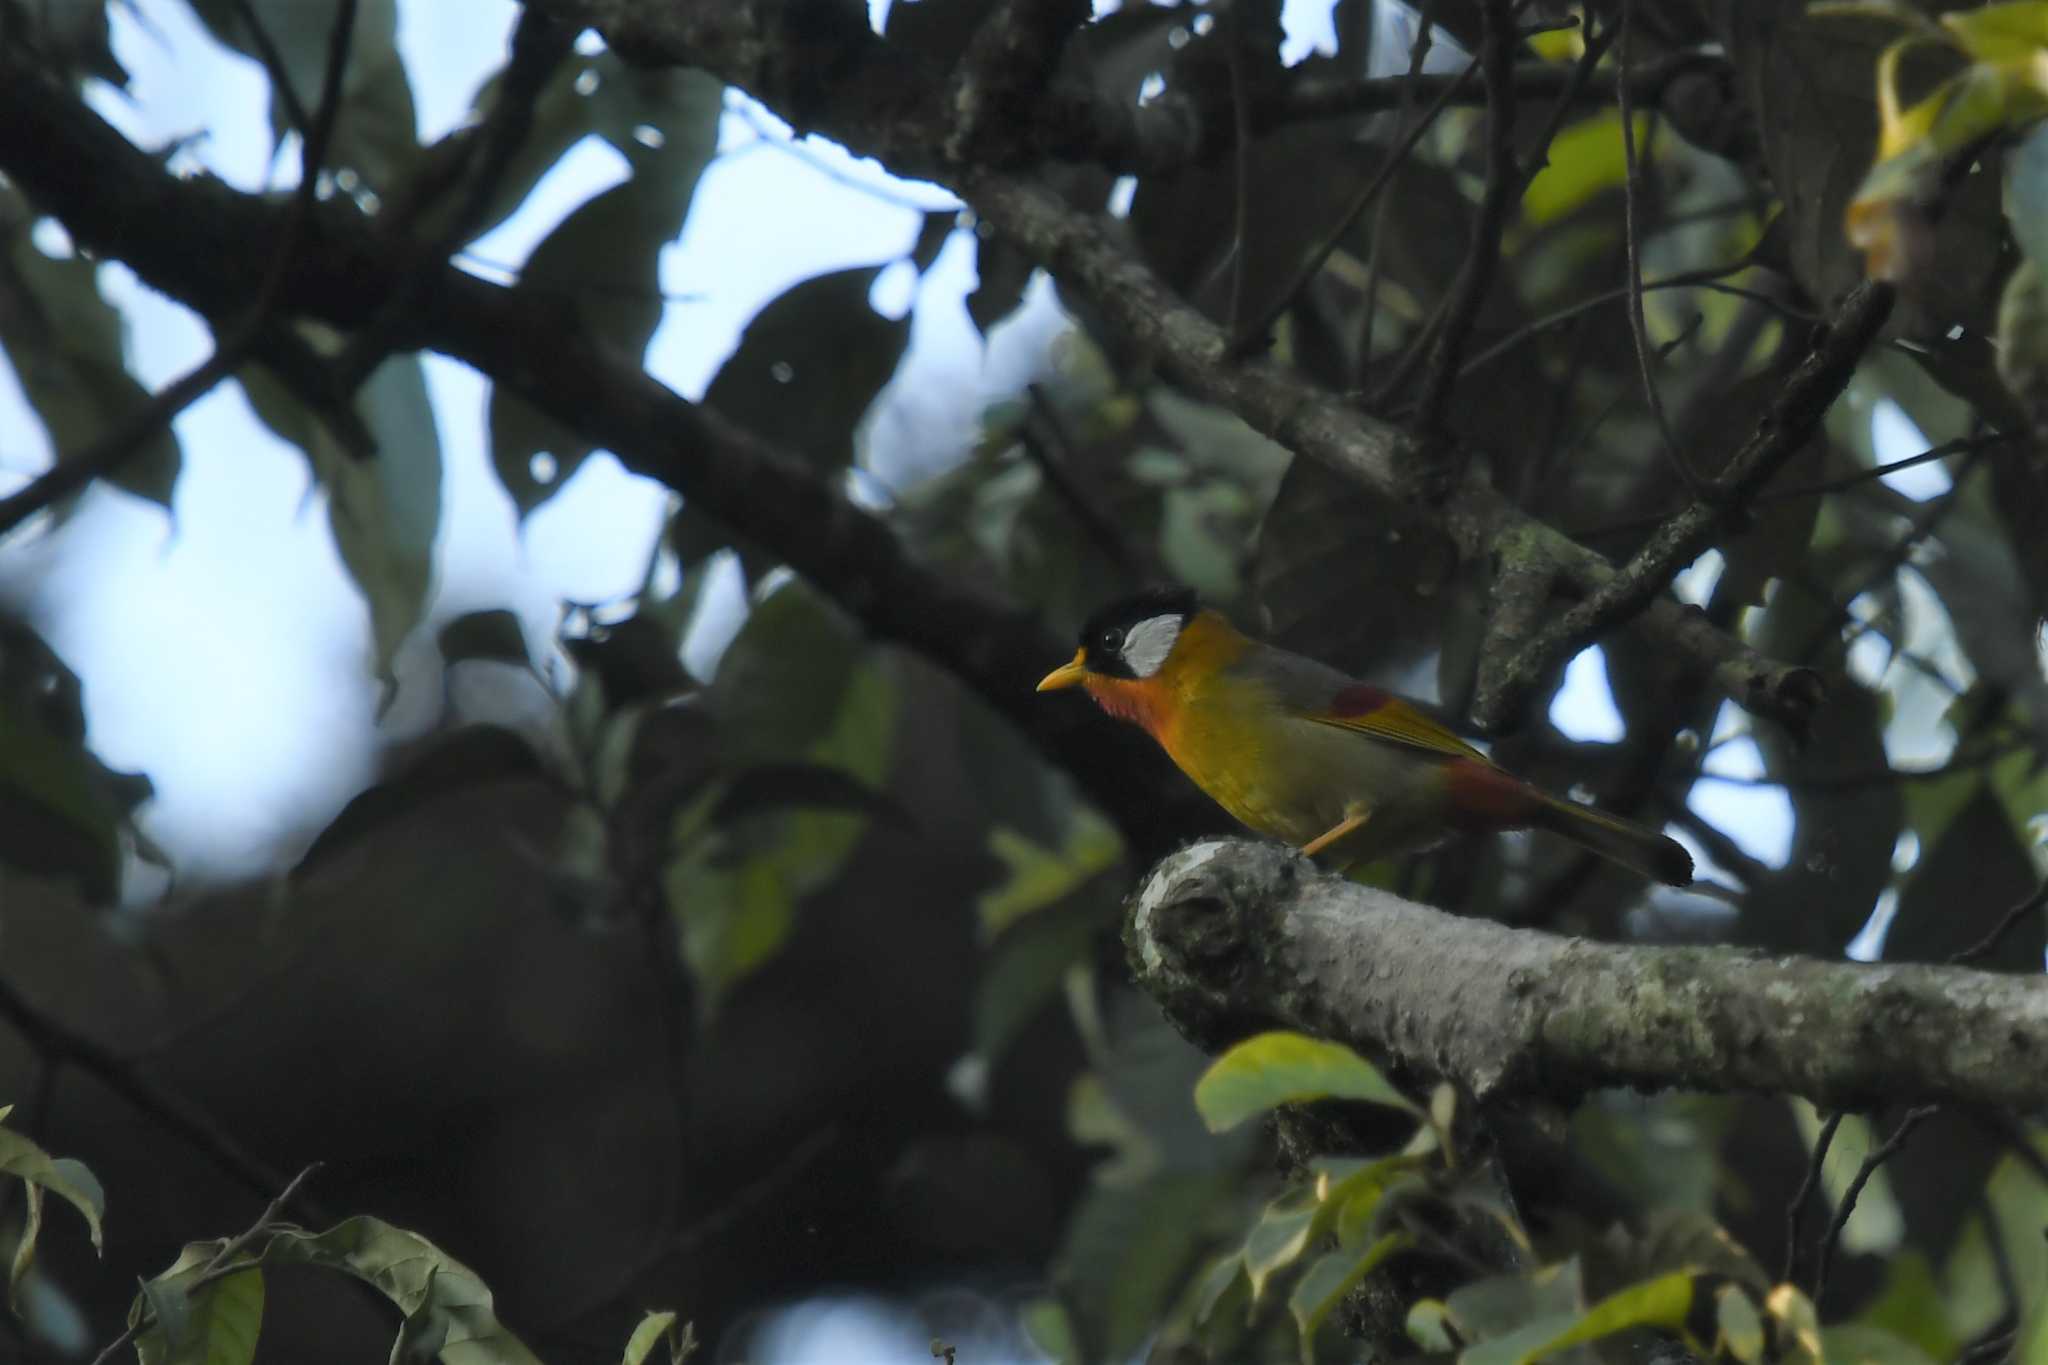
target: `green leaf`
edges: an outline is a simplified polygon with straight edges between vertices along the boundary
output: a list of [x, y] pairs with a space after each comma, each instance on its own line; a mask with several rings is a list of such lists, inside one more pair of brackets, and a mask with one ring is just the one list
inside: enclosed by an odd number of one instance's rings
[[[58, 462], [75, 457], [150, 403], [152, 397], [126, 369], [126, 321], [98, 292], [99, 263], [81, 255], [45, 256], [24, 229], [0, 253], [0, 340], [29, 404], [45, 427]], [[182, 462], [179, 444], [169, 424], [160, 424], [110, 476], [111, 483], [168, 509]], [[30, 219], [25, 207], [19, 221]]]
[[156, 1320], [135, 1338], [139, 1365], [249, 1365], [254, 1360], [265, 1308], [266, 1286], [262, 1270], [255, 1265], [201, 1285], [207, 1266], [224, 1245], [218, 1241], [190, 1244], [170, 1269], [147, 1283], [130, 1311], [131, 1326], [138, 1322], [145, 1304]]
[[1312, 1195], [1295, 1194], [1274, 1201], [1267, 1206], [1245, 1239], [1242, 1258], [1255, 1300], [1263, 1296], [1265, 1286], [1273, 1274], [1288, 1267], [1304, 1253], [1325, 1220], [1324, 1204]]
[[[591, 197], [566, 216], [533, 251], [520, 272], [520, 289], [556, 298], [602, 345], [637, 360], [645, 350], [665, 312], [659, 269], [661, 252], [683, 231], [701, 175], [715, 153], [723, 87], [713, 78], [693, 70], [635, 71], [607, 55], [576, 71], [569, 86], [551, 86], [548, 99], [563, 98], [586, 105], [582, 116], [634, 165], [633, 177]], [[493, 462], [522, 519], [564, 486], [595, 447], [576, 427], [537, 409], [519, 395], [499, 385], [493, 389], [488, 416]], [[575, 92], [576, 81], [596, 83], [588, 98]], [[553, 468], [544, 471], [537, 458], [544, 454]]]
[[1064, 1307], [1055, 1299], [1039, 1298], [1028, 1302], [1020, 1312], [1021, 1325], [1032, 1344], [1059, 1365], [1079, 1365], [1081, 1357], [1076, 1345], [1072, 1323]]
[[1078, 1360], [1090, 1361], [1125, 1360], [1155, 1330], [1161, 1314], [1180, 1286], [1201, 1243], [1202, 1231], [1215, 1200], [1226, 1195], [1231, 1183], [1222, 1173], [1165, 1172], [1133, 1184], [1095, 1184], [1081, 1201], [1069, 1225], [1053, 1272]]
[[1953, 1359], [1963, 1344], [1951, 1329], [1942, 1291], [1925, 1253], [1909, 1248], [1890, 1258], [1886, 1266], [1884, 1284], [1874, 1299], [1860, 1313], [1857, 1321], [1907, 1338], [1928, 1355], [1941, 1360]]
[[475, 660], [499, 662], [524, 667], [530, 663], [531, 657], [520, 618], [516, 612], [502, 608], [468, 612], [442, 625], [437, 637], [438, 648], [446, 664]]
[[903, 829], [910, 828], [910, 815], [889, 792], [878, 790], [845, 770], [819, 763], [783, 762], [754, 765], [728, 781], [711, 816], [716, 823], [728, 824], [760, 812], [796, 810], [835, 811], [880, 817]]
[[1007, 878], [981, 895], [976, 908], [984, 937], [997, 938], [1033, 912], [1055, 905], [1115, 865], [1122, 855], [1122, 844], [1114, 828], [1087, 806], [1075, 805], [1057, 850], [1046, 848], [1017, 831], [997, 825], [988, 832], [988, 850], [1006, 866]]
[[1328, 1099], [1356, 1100], [1398, 1108], [1420, 1115], [1422, 1111], [1392, 1087], [1370, 1063], [1345, 1046], [1290, 1032], [1269, 1032], [1237, 1044], [1213, 1063], [1195, 1087], [1195, 1103], [1210, 1131], [1221, 1132], [1282, 1104]]
[[1570, 1328], [1514, 1357], [1518, 1365], [1528, 1365], [1577, 1344], [1593, 1341], [1628, 1329], [1642, 1327], [1682, 1328], [1693, 1304], [1694, 1276], [1689, 1272], [1674, 1272], [1619, 1291], [1591, 1307]]
[[[1532, 226], [1542, 227], [1567, 216], [1603, 191], [1619, 189], [1625, 181], [1626, 165], [1619, 112], [1606, 111], [1581, 120], [1561, 130], [1551, 143], [1542, 169], [1531, 179], [1523, 197], [1524, 216]], [[1639, 160], [1650, 160], [1653, 125], [1648, 115], [1635, 114], [1634, 136]]]
[[1197, 1280], [1193, 1302], [1193, 1321], [1199, 1326], [1212, 1316], [1221, 1300], [1238, 1284], [1244, 1273], [1244, 1263], [1241, 1248], [1215, 1259]]
[[1362, 1249], [1340, 1249], [1319, 1257], [1303, 1274], [1290, 1295], [1289, 1306], [1302, 1338], [1303, 1360], [1313, 1360], [1312, 1341], [1323, 1322], [1349, 1292], [1385, 1260], [1412, 1244], [1412, 1237], [1404, 1231], [1389, 1232]]
[[1106, 887], [1100, 895], [1083, 896], [1029, 917], [1001, 936], [990, 948], [978, 982], [973, 1007], [973, 1048], [982, 1058], [994, 1061], [1047, 1001], [1053, 998], [1072, 965], [1087, 960], [1094, 940], [1111, 914], [1111, 894]]
[[[1852, 1253], [1887, 1255], [1898, 1249], [1905, 1234], [1905, 1221], [1886, 1171], [1881, 1167], [1870, 1173], [1841, 1235], [1841, 1250]], [[1860, 1113], [1843, 1115], [1822, 1166], [1821, 1182], [1829, 1207], [1837, 1209], [1875, 1144], [1869, 1119]], [[1809, 1151], [1817, 1140], [1823, 1122], [1810, 1102], [1793, 1096], [1787, 1100]]]
[[264, 1259], [314, 1265], [347, 1273], [374, 1287], [397, 1305], [406, 1318], [401, 1340], [436, 1340], [442, 1365], [541, 1365], [537, 1358], [495, 1317], [492, 1294], [475, 1273], [421, 1236], [368, 1216], [357, 1216], [317, 1235], [294, 1229], [277, 1230], [269, 1239]]
[[[10, 1128], [0, 1127], [0, 1172], [21, 1179], [30, 1185], [55, 1194], [73, 1206], [85, 1220], [95, 1251], [103, 1251], [102, 1221], [105, 1203], [104, 1193], [97, 1179], [87, 1167], [73, 1159], [51, 1157], [30, 1138]], [[33, 1241], [33, 1232], [24, 1235], [24, 1241]]]
[[1935, 1365], [1935, 1360], [1911, 1340], [1879, 1327], [1857, 1322], [1824, 1327], [1821, 1333], [1824, 1359], [1831, 1365]]
[[1747, 1293], [1739, 1285], [1729, 1284], [1721, 1287], [1717, 1294], [1716, 1318], [1718, 1339], [1715, 1354], [1727, 1353], [1747, 1365], [1753, 1365], [1762, 1358], [1765, 1345], [1762, 1317]]
[[[327, 159], [328, 170], [351, 170], [373, 189], [389, 194], [418, 156], [415, 107], [397, 46], [397, 0], [361, 0], [354, 22], [342, 84], [343, 113], [336, 124]], [[320, 97], [337, 0], [293, 0], [259, 7], [260, 18], [283, 59], [285, 74], [304, 109], [313, 113]], [[194, 0], [193, 7], [217, 39], [256, 61], [264, 60], [254, 36], [242, 22], [235, 0]], [[291, 128], [286, 103], [273, 92], [271, 111], [272, 136], [280, 141]]]
[[621, 1365], [644, 1365], [657, 1346], [666, 1343], [669, 1365], [679, 1365], [695, 1352], [697, 1345], [692, 1324], [685, 1323], [678, 1329], [678, 1315], [671, 1311], [650, 1311], [643, 1318], [630, 1337], [623, 1353]]
[[368, 607], [377, 675], [385, 683], [387, 707], [395, 687], [394, 661], [398, 650], [416, 626], [428, 597], [433, 571], [433, 551], [440, 524], [442, 468], [437, 429], [418, 356], [385, 360], [363, 386], [360, 401], [379, 448], [373, 459], [356, 459], [344, 450], [324, 424], [314, 424], [308, 454], [328, 496], [328, 515], [337, 550]]
[[2048, 271], [2048, 123], [2031, 130], [2005, 158], [2004, 208], [2016, 241], [2036, 271]]

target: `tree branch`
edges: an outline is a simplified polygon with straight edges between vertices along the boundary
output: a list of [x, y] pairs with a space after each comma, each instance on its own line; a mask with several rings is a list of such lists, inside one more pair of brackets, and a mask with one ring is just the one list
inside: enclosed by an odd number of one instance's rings
[[1582, 601], [1525, 641], [1489, 641], [1484, 653], [1498, 651], [1507, 663], [1483, 675], [1490, 679], [1474, 703], [1481, 724], [1498, 724], [1518, 713], [1527, 696], [1550, 672], [1612, 625], [1629, 619], [1663, 596], [1672, 577], [1703, 553], [1726, 522], [1753, 498], [1765, 482], [1810, 440], [1890, 314], [1894, 295], [1888, 286], [1866, 282], [1849, 293], [1835, 319], [1791, 376], [1711, 490], [1663, 524], [1628, 563]]
[[1511, 208], [1518, 203], [1523, 186], [1514, 150], [1514, 132], [1517, 101], [1512, 79], [1514, 47], [1518, 44], [1508, 0], [1487, 0], [1482, 4], [1483, 44], [1480, 66], [1487, 101], [1484, 141], [1487, 155], [1485, 184], [1466, 255], [1455, 279], [1424, 377], [1410, 428], [1425, 442], [1440, 431], [1466, 345], [1500, 262], [1502, 239]]
[[[904, 175], [933, 177], [951, 185], [981, 215], [1098, 307], [1100, 320], [1193, 395], [1225, 406], [1268, 437], [1380, 493], [1428, 508], [1467, 560], [1489, 553], [1505, 532], [1530, 525], [1529, 552], [1542, 558], [1540, 570], [1574, 593], [1597, 592], [1615, 575], [1612, 563], [1517, 509], [1472, 470], [1455, 490], [1429, 486], [1428, 469], [1418, 480], [1400, 431], [1348, 407], [1335, 395], [1270, 362], [1238, 363], [1223, 333], [1130, 255], [1100, 216], [1082, 213], [1037, 180], [950, 164], [942, 153], [948, 122], [928, 76], [859, 23], [826, 35], [817, 7], [790, 0], [683, 0], [657, 5], [641, 0], [528, 0], [577, 23], [595, 27], [630, 61], [698, 66], [760, 98], [801, 128], [814, 128]], [[1661, 647], [1689, 661], [1738, 703], [1801, 732], [1822, 694], [1815, 673], [1769, 660], [1669, 598], [1647, 602], [1635, 619]], [[1503, 728], [1512, 718], [1496, 712], [1485, 716], [1489, 728]], [[826, 56], [817, 47], [825, 35], [835, 44]]]
[[1568, 1102], [1601, 1087], [1797, 1093], [1828, 1109], [1951, 1101], [2026, 1114], [2048, 1106], [2048, 981], [1941, 966], [1877, 965], [1761, 955], [1731, 948], [1618, 946], [1580, 941], [1447, 914], [1319, 872], [1290, 850], [1264, 843], [1213, 840], [1182, 850], [1156, 866], [1129, 903], [1124, 937], [1135, 974], [1183, 1031], [1209, 1048], [1264, 1027], [1292, 1027], [1346, 1043], [1413, 1076], [1447, 1078], [1478, 1098], [1541, 1097]]
[[1013, 140], [1008, 128], [1029, 122], [1033, 104], [1048, 89], [1068, 37], [1090, 19], [1088, 0], [1001, 0], [976, 32], [949, 83], [947, 101], [956, 120], [944, 146], [949, 160], [971, 160], [986, 145]]
[[[91, 481], [110, 475], [142, 448], [149, 438], [213, 388], [245, 360], [265, 334], [290, 257], [316, 200], [318, 179], [340, 113], [343, 75], [355, 24], [356, 0], [341, 0], [330, 35], [319, 106], [310, 125], [302, 124], [300, 181], [292, 197], [290, 210], [251, 304], [240, 320], [222, 334], [209, 358], [175, 380], [84, 449], [67, 458], [60, 454], [53, 467], [7, 498], [0, 500], [0, 537], [8, 533], [37, 512], [85, 488]], [[262, 41], [268, 44], [252, 11], [245, 16]]]
[[[808, 463], [676, 394], [590, 334], [567, 301], [546, 291], [494, 286], [443, 264], [390, 341], [397, 348], [430, 348], [458, 358], [614, 453], [626, 467], [670, 486], [717, 520], [775, 552], [883, 640], [906, 646], [944, 667], [1025, 733], [1117, 823], [1141, 856], [1152, 856], [1193, 831], [1223, 829], [1225, 821], [1136, 729], [1100, 726], [1084, 705], [1050, 703], [1030, 689], [1050, 661], [1072, 654], [1072, 642], [1052, 636], [1024, 610], [982, 596], [918, 566], [888, 525], [856, 505]], [[93, 253], [124, 260], [150, 286], [210, 315], [246, 298], [247, 260], [281, 241], [286, 211], [213, 182], [176, 179], [48, 77], [0, 49], [0, 168]], [[368, 327], [409, 276], [411, 253], [377, 233], [346, 204], [327, 203], [312, 213], [280, 285], [279, 308], [348, 328]]]

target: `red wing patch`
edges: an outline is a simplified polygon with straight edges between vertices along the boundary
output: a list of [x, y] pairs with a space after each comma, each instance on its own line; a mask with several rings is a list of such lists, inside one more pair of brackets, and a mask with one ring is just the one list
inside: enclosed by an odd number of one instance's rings
[[1336, 717], [1345, 718], [1364, 716], [1380, 710], [1393, 700], [1393, 695], [1385, 690], [1368, 684], [1358, 683], [1341, 688], [1330, 701], [1330, 714]]
[[1453, 823], [1467, 829], [1483, 831], [1524, 828], [1544, 802], [1530, 787], [1501, 769], [1481, 760], [1465, 759], [1449, 763], [1445, 770], [1449, 783]]

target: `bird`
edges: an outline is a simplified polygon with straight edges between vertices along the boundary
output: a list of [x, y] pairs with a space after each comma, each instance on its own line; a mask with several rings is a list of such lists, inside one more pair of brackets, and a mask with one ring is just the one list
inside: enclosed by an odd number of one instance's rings
[[1693, 860], [1682, 845], [1655, 830], [1544, 791], [1513, 775], [1412, 703], [1318, 661], [1248, 637], [1190, 590], [1154, 587], [1095, 611], [1083, 627], [1076, 655], [1037, 683], [1040, 692], [1080, 687], [1108, 714], [1142, 727], [1200, 789], [1250, 829], [1346, 868], [1437, 845], [1458, 834], [1531, 828], [1548, 831], [1657, 882], [1683, 887], [1693, 883]]

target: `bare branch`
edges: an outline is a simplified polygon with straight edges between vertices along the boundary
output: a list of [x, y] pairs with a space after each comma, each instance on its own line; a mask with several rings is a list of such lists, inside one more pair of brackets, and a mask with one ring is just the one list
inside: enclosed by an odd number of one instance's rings
[[1819, 1248], [1811, 1298], [1817, 1308], [1825, 1294], [1833, 1256], [1846, 1226], [1867, 1183], [1881, 1166], [1900, 1150], [1917, 1127], [1940, 1111], [1938, 1104], [1927, 1104], [1910, 1109], [1883, 1144], [1867, 1154], [1845, 1191]]
[[1804, 359], [1717, 482], [1719, 497], [1698, 500], [1663, 524], [1629, 562], [1583, 600], [1524, 642], [1493, 640], [1488, 648], [1512, 652], [1507, 663], [1492, 668], [1474, 706], [1483, 724], [1496, 724], [1517, 713], [1525, 698], [1549, 673], [1611, 626], [1635, 616], [1664, 595], [1671, 578], [1705, 550], [1729, 517], [1756, 494], [1762, 483], [1808, 442], [1891, 312], [1893, 294], [1887, 286], [1864, 283], [1849, 294], [1833, 324]]
[[1518, 44], [1508, 0], [1486, 0], [1482, 7], [1483, 43], [1480, 66], [1487, 99], [1485, 128], [1486, 178], [1478, 213], [1474, 217], [1470, 243], [1448, 297], [1443, 324], [1438, 330], [1410, 426], [1418, 437], [1427, 440], [1440, 430], [1466, 345], [1500, 261], [1502, 236], [1523, 184], [1513, 142], [1517, 101], [1512, 81], [1514, 47]]

